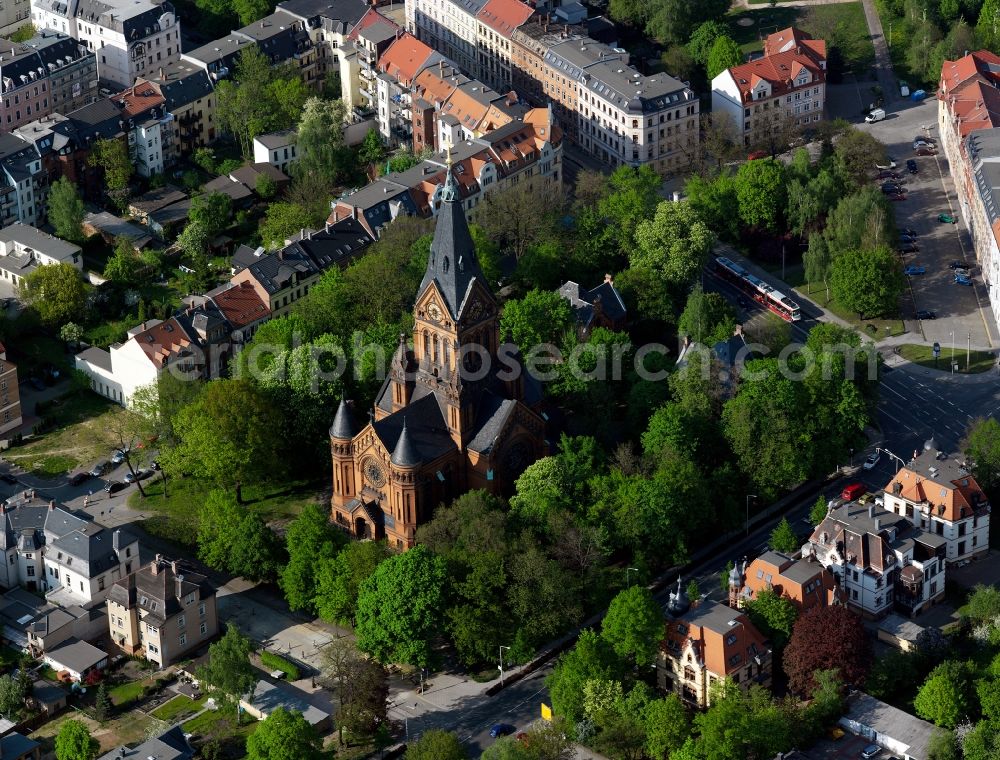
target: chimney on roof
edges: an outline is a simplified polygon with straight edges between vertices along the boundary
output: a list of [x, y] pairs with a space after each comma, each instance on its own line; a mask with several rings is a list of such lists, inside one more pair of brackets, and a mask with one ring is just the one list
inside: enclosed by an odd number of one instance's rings
[[868, 507], [868, 515], [870, 519], [874, 518], [874, 503], [870, 503]]
[[164, 78], [164, 69], [161, 67], [159, 67], [158, 72], [158, 78], [161, 80], [165, 79]]
[[440, 75], [443, 79], [444, 75], [444, 70], [445, 62], [443, 58], [439, 61], [439, 69]]
[[176, 575], [178, 574], [179, 566], [177, 560], [172, 560], [170, 563], [172, 572]]
[[874, 521], [875, 525], [875, 531], [877, 534], [880, 530], [880, 518], [876, 517]]
[[330, 225], [331, 226], [328, 220], [327, 220], [325, 224], [325, 232], [328, 233], [329, 233], [330, 229]]
[[120, 551], [120, 529], [115, 529], [112, 535], [112, 546], [114, 551], [116, 552]]
[[160, 565], [162, 557], [161, 555], [157, 554], [153, 560], [150, 565], [150, 570], [152, 575], [158, 575], [160, 570]]
[[181, 599], [183, 596], [183, 587], [184, 575], [177, 575], [175, 572], [175, 594], [178, 599]]
[[49, 507], [48, 507], [50, 511], [54, 511], [55, 507], [55, 502], [54, 500], [50, 500], [49, 505]]

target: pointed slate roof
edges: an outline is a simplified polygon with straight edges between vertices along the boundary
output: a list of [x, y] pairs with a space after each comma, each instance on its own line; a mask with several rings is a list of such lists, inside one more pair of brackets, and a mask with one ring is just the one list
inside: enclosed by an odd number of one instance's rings
[[331, 438], [347, 440], [352, 439], [356, 431], [355, 430], [350, 410], [345, 400], [342, 398], [339, 405], [332, 425], [329, 433]]
[[438, 214], [427, 267], [419, 292], [423, 293], [432, 281], [436, 284], [453, 319], [457, 321], [467, 294], [476, 279], [485, 280], [479, 265], [464, 210], [461, 203], [459, 189], [449, 162], [445, 184], [441, 194], [442, 205]]
[[391, 464], [401, 467], [412, 467], [420, 464], [422, 460], [409, 436], [405, 418], [404, 418], [402, 430], [390, 460]]

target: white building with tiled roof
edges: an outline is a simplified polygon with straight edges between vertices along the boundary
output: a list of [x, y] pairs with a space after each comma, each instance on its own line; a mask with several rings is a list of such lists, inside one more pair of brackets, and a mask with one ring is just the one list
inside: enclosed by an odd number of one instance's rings
[[737, 133], [747, 145], [765, 141], [769, 136], [792, 126], [803, 126], [822, 120], [826, 96], [826, 46], [824, 41], [815, 40], [792, 27], [770, 35], [765, 42], [763, 57], [725, 70], [712, 80], [712, 112], [728, 114]]

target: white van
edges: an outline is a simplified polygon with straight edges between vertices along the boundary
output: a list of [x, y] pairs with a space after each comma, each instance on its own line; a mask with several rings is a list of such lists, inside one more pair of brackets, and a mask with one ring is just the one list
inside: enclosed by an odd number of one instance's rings
[[865, 118], [865, 123], [872, 123], [886, 119], [886, 112], [880, 108], [876, 108], [871, 111]]

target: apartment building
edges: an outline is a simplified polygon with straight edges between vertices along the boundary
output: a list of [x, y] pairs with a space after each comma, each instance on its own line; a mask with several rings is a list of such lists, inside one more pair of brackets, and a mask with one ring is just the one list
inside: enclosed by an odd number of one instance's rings
[[[537, 182], [543, 187], [550, 187], [553, 193], [561, 192], [562, 172], [562, 134], [549, 109], [530, 109], [521, 121], [512, 122], [483, 136], [457, 143], [451, 151], [452, 173], [459, 192], [459, 199], [470, 221], [476, 220], [484, 194], [523, 182], [533, 188]], [[348, 218], [356, 219], [372, 237], [377, 238], [384, 227], [401, 214], [430, 218], [438, 213], [447, 173], [448, 157], [445, 152], [439, 152], [404, 172], [387, 174], [372, 184], [335, 200], [329, 220], [335, 222]]]
[[712, 80], [712, 113], [726, 113], [744, 145], [766, 145], [773, 138], [822, 119], [826, 100], [826, 42], [814, 39], [793, 27], [769, 35], [765, 41], [763, 57], [725, 70]]
[[[974, 131], [1000, 127], [1000, 56], [986, 50], [980, 50], [968, 54], [955, 61], [944, 61], [938, 88], [938, 123], [941, 148], [949, 162], [954, 177], [966, 159], [962, 154], [964, 140]], [[960, 200], [969, 201], [963, 197], [961, 184], [956, 176], [956, 184], [959, 188]]]
[[536, 12], [532, 6], [519, 0], [487, 0], [476, 16], [476, 32], [477, 64], [475, 69], [476, 77], [497, 90], [505, 91], [510, 89], [513, 81], [511, 64], [513, 53], [512, 35], [516, 29], [526, 22]]
[[414, 0], [406, 4], [406, 26], [407, 30], [455, 63], [463, 71], [475, 76], [478, 72], [478, 17], [488, 0]]
[[30, 0], [12, 0], [11, 2], [3, 3], [0, 7], [0, 36], [5, 38], [12, 34], [21, 28], [26, 24], [31, 22], [31, 9]]
[[362, 110], [373, 112], [377, 111], [377, 86], [378, 65], [382, 56], [404, 32], [396, 23], [379, 13], [377, 9], [372, 6], [358, 22], [347, 36], [345, 42], [345, 49], [352, 49], [353, 53], [344, 55], [344, 66], [341, 73], [341, 86], [348, 101]]
[[153, 561], [115, 582], [109, 592], [107, 610], [112, 641], [128, 655], [140, 655], [162, 667], [168, 666], [216, 636], [219, 631], [215, 589], [204, 576], [176, 561], [168, 561], [157, 554]]
[[51, 29], [66, 34], [82, 43], [97, 57], [98, 78], [108, 86], [119, 90], [130, 86], [135, 80], [180, 57], [181, 49], [180, 25], [172, 5], [168, 2], [155, 3], [148, 0], [32, 0], [32, 21], [38, 29]]
[[944, 539], [947, 564], [962, 563], [985, 554], [989, 549], [990, 505], [964, 459], [957, 459], [937, 449], [932, 438], [920, 452], [898, 471], [884, 489], [883, 506], [886, 511], [905, 518], [917, 528]]
[[11, 133], [0, 133], [0, 228], [5, 227], [17, 222], [33, 225], [44, 219], [48, 187], [47, 175], [42, 167], [42, 163], [32, 144], [23, 140]]
[[214, 119], [216, 104], [213, 81], [204, 69], [182, 59], [157, 68], [155, 72], [135, 81], [136, 88], [150, 87], [162, 98], [165, 112], [173, 117], [173, 127], [169, 131], [169, 141], [163, 144], [163, 159], [165, 164], [172, 165], [178, 159], [189, 156], [199, 147], [203, 147], [216, 139], [217, 129]]
[[139, 549], [138, 540], [125, 530], [103, 528], [89, 519], [53, 502], [43, 503], [31, 489], [7, 500], [7, 506], [0, 505], [0, 551], [3, 555], [3, 566], [0, 570], [0, 584], [5, 588], [24, 587], [29, 591], [46, 592], [47, 599], [62, 606], [78, 605], [89, 609], [104, 600], [112, 583], [128, 574], [138, 562]]
[[0, 342], [0, 435], [14, 431], [22, 425], [22, 416], [19, 392], [17, 366], [7, 359], [5, 346]]
[[945, 591], [946, 539], [912, 524], [904, 516], [885, 512], [872, 501], [868, 505], [852, 502], [832, 506], [823, 522], [815, 529], [802, 553], [813, 558], [836, 576], [843, 602], [868, 618], [880, 618], [894, 610], [912, 617], [942, 599]]
[[139, 79], [133, 86], [113, 97], [121, 109], [128, 145], [129, 155], [136, 173], [145, 177], [162, 174], [170, 156], [168, 152], [174, 141], [173, 133], [175, 126], [174, 116], [167, 110], [164, 97], [148, 83], [138, 84]]
[[1000, 282], [1000, 201], [1000, 128], [985, 128], [972, 131], [964, 138], [955, 161], [949, 161], [950, 172], [955, 183], [960, 211], [970, 230], [975, 256], [980, 268], [993, 314], [1000, 315], [1000, 288], [994, 286]]
[[0, 277], [18, 287], [26, 276], [41, 266], [56, 264], [68, 264], [82, 271], [82, 249], [78, 246], [55, 237], [18, 221], [0, 230]]
[[279, 9], [268, 16], [241, 28], [236, 33], [256, 43], [262, 52], [276, 65], [282, 63], [293, 66], [297, 71], [302, 82], [312, 89], [318, 89], [323, 82], [319, 74], [318, 55], [303, 22], [294, 16]]
[[0, 39], [0, 78], [2, 82], [3, 112], [0, 122], [0, 131], [9, 131], [57, 111], [64, 113], [74, 110], [93, 101], [97, 95], [97, 68], [95, 55], [83, 45], [65, 34], [43, 29], [39, 34], [22, 44]]
[[403, 145], [410, 147], [413, 137], [412, 90], [417, 76], [425, 68], [437, 65], [445, 60], [441, 54], [436, 52], [409, 33], [404, 33], [391, 43], [378, 60], [374, 84], [376, 93], [375, 106], [380, 133], [387, 144], [392, 146]]
[[676, 694], [695, 708], [704, 709], [711, 705], [713, 688], [726, 679], [744, 689], [756, 685], [769, 686], [772, 678], [772, 653], [766, 639], [745, 614], [728, 606], [709, 600], [690, 603], [678, 579], [678, 589], [670, 594], [665, 625], [665, 633], [656, 665], [658, 687], [663, 691]]
[[744, 561], [742, 568], [738, 562], [729, 575], [729, 602], [731, 607], [737, 607], [756, 598], [763, 591], [768, 590], [791, 601], [801, 613], [815, 607], [830, 606], [836, 602], [838, 594], [835, 577], [810, 554], [802, 558], [795, 558], [776, 551], [768, 551], [754, 559], [748, 566]]

